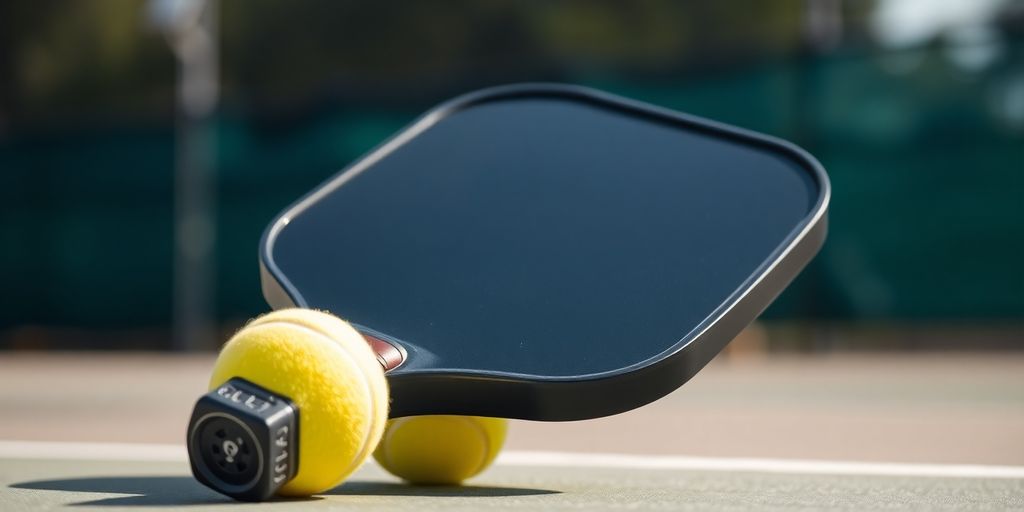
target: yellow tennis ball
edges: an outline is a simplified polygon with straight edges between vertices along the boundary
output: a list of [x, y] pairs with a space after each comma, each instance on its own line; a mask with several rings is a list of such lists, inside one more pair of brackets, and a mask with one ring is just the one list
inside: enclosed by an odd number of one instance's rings
[[298, 471], [294, 478], [279, 489], [277, 494], [297, 496], [315, 494], [338, 485], [361, 465], [379, 442], [387, 419], [388, 392], [383, 370], [364, 338], [347, 323], [327, 313], [301, 309], [288, 309], [270, 313], [255, 319], [235, 334], [223, 348], [216, 362], [209, 388], [214, 389], [233, 377], [240, 377], [290, 399], [298, 408], [299, 444]]
[[388, 422], [383, 439], [374, 454], [375, 459], [391, 473], [414, 484], [455, 485], [481, 472], [491, 464], [503, 445], [507, 430], [507, 419], [467, 416], [437, 415], [398, 418]]

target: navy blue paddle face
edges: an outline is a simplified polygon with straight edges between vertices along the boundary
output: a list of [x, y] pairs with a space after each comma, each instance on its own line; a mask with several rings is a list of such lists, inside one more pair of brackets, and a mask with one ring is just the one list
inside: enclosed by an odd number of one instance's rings
[[485, 91], [443, 105], [285, 211], [267, 230], [261, 251], [265, 293], [274, 307], [294, 305], [326, 309], [348, 320], [368, 334], [402, 348], [406, 359], [388, 373], [393, 393], [392, 416], [432, 413], [472, 414], [550, 420], [586, 418], [624, 411], [655, 399], [684, 383], [767, 305], [815, 253], [824, 238], [828, 180], [815, 161], [789, 144], [582, 89], [557, 86], [519, 86]]

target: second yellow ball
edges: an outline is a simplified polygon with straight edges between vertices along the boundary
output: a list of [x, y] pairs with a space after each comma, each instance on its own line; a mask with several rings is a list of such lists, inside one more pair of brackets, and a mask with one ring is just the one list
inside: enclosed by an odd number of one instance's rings
[[389, 420], [380, 443], [374, 454], [375, 459], [391, 473], [413, 484], [430, 485], [456, 485], [480, 473], [492, 463], [504, 443], [507, 430], [507, 420], [472, 416], [429, 415], [406, 417]]

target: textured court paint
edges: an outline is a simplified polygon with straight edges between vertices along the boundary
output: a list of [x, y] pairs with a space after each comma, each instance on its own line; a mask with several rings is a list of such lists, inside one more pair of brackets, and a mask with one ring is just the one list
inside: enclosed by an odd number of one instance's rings
[[[288, 510], [346, 510], [399, 512], [509, 510], [513, 511], [582, 510], [597, 512], [633, 510], [668, 511], [688, 510], [718, 512], [746, 510], [799, 511], [816, 510], [956, 511], [971, 510], [1024, 510], [1024, 479], [934, 478], [855, 475], [799, 475], [767, 473], [590, 468], [496, 466], [467, 487], [401, 485], [375, 464], [366, 464], [343, 485], [309, 500], [285, 500], [258, 504], [259, 510], [270, 512]], [[70, 465], [66, 461], [12, 460], [0, 457], [0, 508], [7, 512], [66, 509], [111, 510], [167, 510], [214, 511], [253, 510], [253, 504], [235, 502], [197, 483], [188, 473], [187, 462], [80, 461]]]
[[298, 496], [313, 494], [334, 487], [359, 467], [378, 443], [387, 417], [387, 385], [379, 363], [361, 335], [345, 322], [324, 313], [292, 309], [274, 312], [258, 318], [242, 329], [224, 346], [217, 360], [210, 382], [211, 389], [234, 377], [240, 377], [287, 397], [297, 405], [299, 412], [299, 466], [297, 475], [279, 490], [279, 494]]
[[[660, 471], [761, 472], [766, 473], [882, 476], [901, 476], [919, 478], [1024, 479], [1024, 466], [947, 464], [874, 463], [824, 460], [803, 460], [752, 458], [724, 458], [557, 452], [543, 451], [504, 451], [499, 454], [494, 466], [505, 467], [620, 469]], [[31, 441], [0, 441], [0, 459], [147, 462], [179, 462], [188, 460], [184, 446], [152, 444], [39, 442]]]

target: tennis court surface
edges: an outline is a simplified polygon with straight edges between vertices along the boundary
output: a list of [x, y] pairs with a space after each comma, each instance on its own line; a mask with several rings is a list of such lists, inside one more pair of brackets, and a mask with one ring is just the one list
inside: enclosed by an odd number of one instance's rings
[[[690, 383], [659, 402], [624, 415], [592, 421], [559, 424], [514, 422], [507, 448], [495, 466], [463, 488], [405, 486], [370, 463], [345, 484], [314, 499], [260, 504], [263, 509], [449, 510], [689, 510], [1024, 510], [1024, 356], [1008, 355], [870, 355], [815, 357], [737, 357], [716, 361]], [[32, 510], [74, 507], [123, 509], [183, 507], [221, 510], [254, 506], [233, 502], [196, 483], [189, 473], [181, 440], [193, 400], [202, 390], [213, 356], [66, 354], [15, 354], [0, 356], [0, 510]]]

